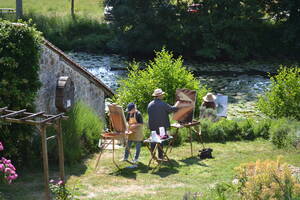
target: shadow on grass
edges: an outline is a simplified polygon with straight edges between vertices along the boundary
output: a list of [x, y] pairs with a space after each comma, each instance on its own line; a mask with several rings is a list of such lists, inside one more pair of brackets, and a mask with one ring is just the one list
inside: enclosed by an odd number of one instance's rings
[[153, 174], [160, 176], [162, 178], [166, 177], [170, 175], [178, 173], [180, 171], [176, 168], [179, 168], [180, 166], [178, 162], [174, 160], [169, 160], [169, 161], [161, 163], [161, 164], [158, 168], [156, 165], [153, 169], [152, 167]]
[[140, 163], [136, 166], [138, 167], [133, 167], [133, 165], [122, 168], [119, 169], [109, 174], [109, 175], [118, 176], [123, 176], [123, 177], [136, 180], [137, 174], [140, 173], [147, 173], [148, 171], [148, 166], [143, 164], [144, 163]]
[[199, 165], [205, 167], [209, 167], [208, 165], [203, 162], [204, 161], [195, 156], [192, 156], [194, 157], [190, 157], [185, 159], [179, 160], [184, 163], [185, 163], [186, 166], [193, 165]]

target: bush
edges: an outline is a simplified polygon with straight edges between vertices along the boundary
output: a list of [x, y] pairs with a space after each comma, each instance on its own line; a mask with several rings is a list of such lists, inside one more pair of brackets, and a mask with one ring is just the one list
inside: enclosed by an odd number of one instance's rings
[[269, 133], [270, 133], [270, 137], [271, 141], [276, 147], [281, 148], [288, 147], [294, 144], [297, 139], [299, 139], [296, 134], [300, 132], [300, 122], [289, 120], [285, 118], [283, 118], [278, 120], [273, 120], [271, 125]]
[[192, 73], [187, 70], [183, 65], [183, 61], [180, 57], [176, 59], [174, 58], [172, 53], [163, 49], [159, 52], [156, 52], [156, 58], [152, 61], [146, 64], [146, 69], [140, 71], [140, 64], [135, 62], [131, 63], [129, 72], [128, 77], [120, 81], [120, 86], [117, 90], [117, 95], [114, 100], [119, 104], [124, 106], [130, 102], [135, 102], [140, 110], [144, 112], [146, 111], [148, 103], [153, 99], [152, 94], [155, 88], [160, 88], [165, 92], [165, 101], [172, 105], [175, 101], [175, 95], [176, 89], [183, 88], [191, 89], [197, 91], [197, 103], [196, 107], [199, 107], [199, 102], [201, 102], [203, 97], [207, 92], [206, 86], [200, 86], [200, 82], [195, 78]]
[[289, 68], [281, 66], [278, 71], [278, 75], [271, 77], [271, 83], [270, 90], [266, 92], [264, 96], [260, 97], [258, 103], [258, 108], [265, 114], [270, 117], [274, 118], [278, 118], [285, 117], [294, 118], [300, 121], [300, 89], [299, 91], [300, 85], [300, 68], [296, 67]]
[[72, 109], [72, 110], [67, 113], [69, 117], [68, 121], [63, 121], [62, 127], [63, 129], [63, 134], [64, 150], [66, 162], [71, 163], [78, 161], [85, 155], [96, 151], [98, 147], [97, 146], [101, 131], [103, 130], [103, 124], [100, 120], [98, 115], [88, 106], [82, 102], [78, 102]]
[[276, 161], [267, 160], [265, 161], [257, 161], [253, 163], [242, 164], [240, 167], [236, 168], [237, 173], [237, 177], [239, 181], [240, 187], [239, 192], [241, 196], [241, 199], [249, 200], [266, 199], [279, 199], [277, 200], [286, 199], [295, 200], [300, 198], [300, 185], [299, 180], [292, 176], [291, 170], [288, 167], [286, 163], [282, 163], [279, 159]]
[[[29, 111], [34, 112], [34, 101], [40, 85], [38, 74], [39, 68], [40, 45], [41, 41], [40, 32], [26, 24], [13, 24], [7, 21], [0, 19], [0, 107], [8, 106], [10, 109], [15, 110], [27, 109]], [[25, 161], [31, 164], [32, 148], [31, 143], [33, 132], [33, 127], [22, 125], [13, 124], [11, 125], [0, 123], [0, 140], [4, 141], [8, 151], [4, 152], [4, 156], [9, 157], [14, 160], [17, 166], [20, 166]]]

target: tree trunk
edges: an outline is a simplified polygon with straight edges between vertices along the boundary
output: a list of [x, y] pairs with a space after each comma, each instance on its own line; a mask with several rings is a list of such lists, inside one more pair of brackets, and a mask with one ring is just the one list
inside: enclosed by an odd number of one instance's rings
[[22, 4], [22, 0], [16, 0], [16, 13], [17, 19], [18, 19], [22, 18], [23, 14]]
[[73, 19], [75, 18], [74, 7], [74, 0], [71, 0], [71, 15]]

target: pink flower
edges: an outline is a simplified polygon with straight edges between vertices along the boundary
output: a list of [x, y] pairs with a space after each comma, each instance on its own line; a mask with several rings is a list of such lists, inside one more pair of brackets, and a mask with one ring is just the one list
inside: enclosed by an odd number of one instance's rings
[[5, 168], [4, 172], [7, 174], [10, 174], [14, 171], [9, 168]]
[[59, 185], [62, 185], [63, 183], [63, 181], [61, 180], [60, 181], [59, 180], [57, 184]]
[[10, 163], [10, 164], [7, 165], [7, 167], [8, 167], [15, 171], [16, 170], [14, 166]]
[[52, 179], [48, 182], [52, 183], [56, 182]]
[[0, 151], [3, 151], [4, 149], [4, 147], [2, 143], [0, 141]]
[[2, 171], [3, 172], [5, 168], [4, 164], [0, 164], [0, 171]]

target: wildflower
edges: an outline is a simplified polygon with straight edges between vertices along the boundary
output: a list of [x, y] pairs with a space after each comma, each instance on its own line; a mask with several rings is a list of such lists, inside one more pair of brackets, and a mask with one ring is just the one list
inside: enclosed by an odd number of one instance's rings
[[3, 145], [0, 141], [0, 151], [3, 151], [4, 149]]

